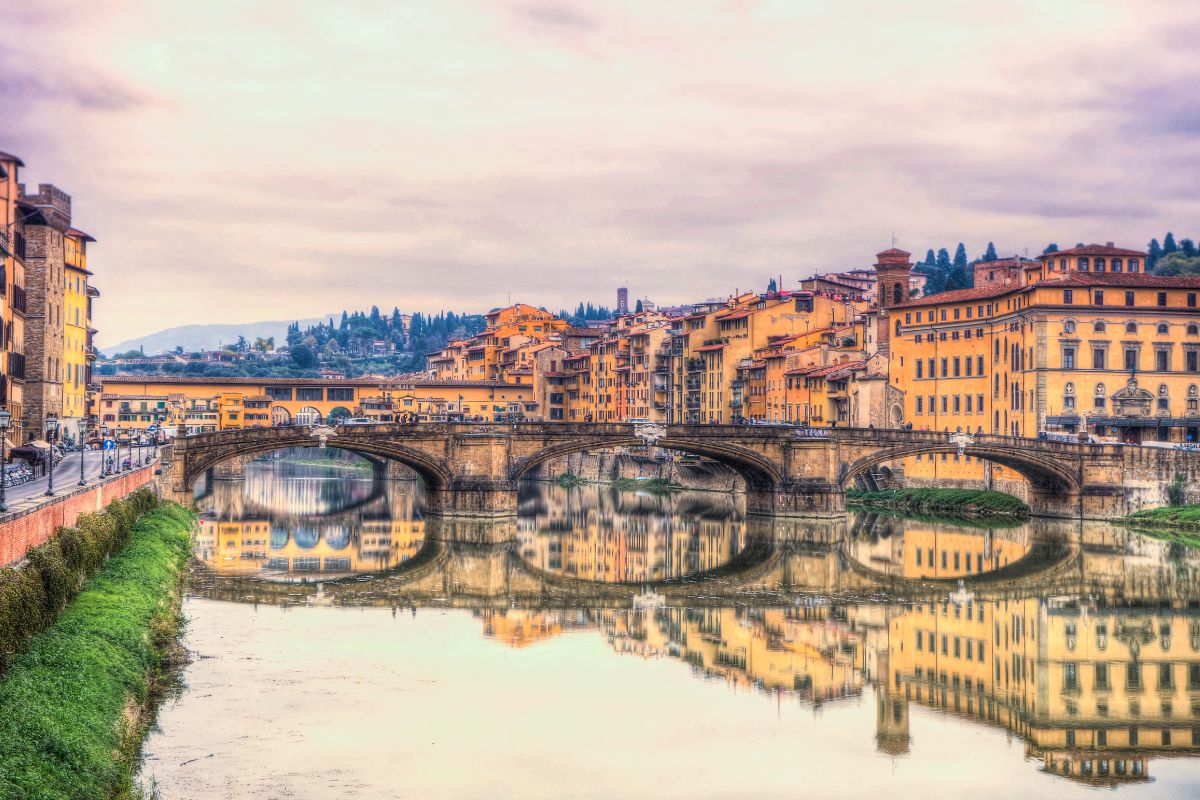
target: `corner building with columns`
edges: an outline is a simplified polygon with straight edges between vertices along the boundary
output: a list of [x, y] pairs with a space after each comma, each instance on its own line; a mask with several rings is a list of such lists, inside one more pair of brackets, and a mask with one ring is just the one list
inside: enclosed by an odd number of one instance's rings
[[891, 342], [890, 380], [904, 393], [904, 417], [917, 429], [979, 432], [1033, 437], [1042, 432], [1075, 433], [1081, 431], [1130, 443], [1200, 441], [1200, 277], [1165, 277], [1145, 274], [1145, 252], [1118, 248], [1110, 243], [1048, 253], [1024, 265], [1022, 282], [990, 284], [908, 300], [889, 309]]

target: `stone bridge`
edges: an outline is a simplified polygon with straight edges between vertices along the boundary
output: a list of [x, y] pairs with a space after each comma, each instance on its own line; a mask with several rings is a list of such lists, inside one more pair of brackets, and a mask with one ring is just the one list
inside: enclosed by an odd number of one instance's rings
[[333, 446], [367, 456], [402, 463], [419, 474], [426, 484], [426, 506], [431, 514], [476, 516], [516, 514], [517, 484], [526, 473], [545, 461], [576, 452], [654, 446], [709, 458], [727, 464], [744, 478], [749, 513], [788, 516], [834, 516], [844, 513], [844, 490], [861, 472], [917, 454], [961, 453], [1008, 467], [1029, 481], [1029, 503], [1035, 515], [1068, 518], [1106, 519], [1165, 502], [1165, 486], [1179, 474], [1191, 482], [1200, 477], [1200, 451], [1105, 444], [1086, 444], [989, 435], [966, 435], [885, 429], [807, 429], [784, 426], [749, 426], [565, 423], [432, 424], [249, 428], [193, 435], [177, 434], [167, 458], [171, 463], [166, 494], [190, 503], [195, 482], [222, 463], [289, 447]]

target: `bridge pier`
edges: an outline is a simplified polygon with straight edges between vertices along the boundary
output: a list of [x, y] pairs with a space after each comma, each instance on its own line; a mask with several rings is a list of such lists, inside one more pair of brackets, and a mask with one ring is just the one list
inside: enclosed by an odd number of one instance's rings
[[746, 506], [748, 514], [787, 517], [805, 517], [828, 518], [841, 517], [845, 512], [844, 493], [840, 487], [829, 483], [813, 481], [791, 483], [779, 488], [746, 488]]
[[479, 518], [516, 517], [518, 505], [517, 483], [513, 481], [475, 478], [456, 480], [446, 486], [426, 486], [426, 513], [446, 517], [474, 517]]

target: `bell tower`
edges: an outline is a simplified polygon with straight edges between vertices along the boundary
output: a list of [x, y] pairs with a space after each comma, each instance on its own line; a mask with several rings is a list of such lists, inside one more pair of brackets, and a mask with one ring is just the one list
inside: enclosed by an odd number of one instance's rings
[[877, 280], [877, 300], [880, 308], [878, 338], [878, 349], [885, 353], [890, 351], [890, 341], [895, 315], [889, 313], [890, 309], [907, 304], [909, 297], [912, 265], [910, 259], [911, 253], [894, 247], [877, 254], [877, 261], [875, 265]]

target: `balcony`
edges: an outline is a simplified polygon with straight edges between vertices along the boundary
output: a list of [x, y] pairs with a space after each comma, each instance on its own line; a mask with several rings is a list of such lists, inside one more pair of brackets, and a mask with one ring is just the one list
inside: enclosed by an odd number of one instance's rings
[[27, 309], [27, 302], [25, 288], [14, 284], [10, 305], [14, 310], [24, 314]]

